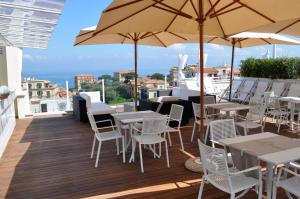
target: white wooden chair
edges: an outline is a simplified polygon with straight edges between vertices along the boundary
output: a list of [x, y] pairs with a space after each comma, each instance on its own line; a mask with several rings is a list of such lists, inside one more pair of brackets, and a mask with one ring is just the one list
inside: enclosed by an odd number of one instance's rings
[[254, 129], [261, 128], [261, 132], [263, 132], [265, 124], [265, 120], [264, 120], [266, 108], [265, 102], [262, 99], [258, 104], [255, 98], [253, 102], [251, 98], [249, 104], [250, 106], [250, 107], [249, 111], [246, 116], [247, 117], [244, 117], [240, 115], [237, 118], [241, 119], [241, 122], [240, 120], [235, 122], [235, 125], [244, 129], [244, 135], [247, 135], [249, 129]]
[[[119, 139], [123, 140], [122, 141], [122, 146], [123, 152], [122, 150], [123, 156], [123, 163], [125, 163], [125, 145], [124, 136], [122, 136], [115, 126], [113, 126], [112, 120], [106, 120], [98, 121], [96, 122], [93, 115], [89, 112], [86, 114], [88, 115], [89, 121], [93, 131], [94, 131], [94, 136], [91, 154], [91, 159], [93, 158], [94, 150], [96, 143], [97, 140], [99, 143], [97, 151], [97, 153], [95, 165], [96, 169], [98, 167], [99, 157], [100, 155], [102, 142], [107, 141], [116, 140], [117, 150], [117, 154], [118, 156], [120, 152], [119, 147]], [[98, 129], [97, 124], [103, 124], [103, 123], [107, 124], [108, 122], [110, 125], [105, 127], [99, 128]], [[109, 129], [109, 131], [105, 131], [101, 132], [99, 132], [106, 129]]]
[[[252, 187], [258, 187], [258, 199], [262, 199], [262, 175], [260, 166], [252, 167], [241, 171], [236, 169], [230, 168], [228, 166], [225, 149], [214, 148], [201, 143], [199, 139], [198, 140], [199, 148], [202, 162], [204, 175], [202, 177], [201, 183], [199, 191], [198, 199], [202, 198], [203, 189], [206, 182], [208, 182], [217, 188], [229, 194], [230, 194], [230, 199], [239, 198], [246, 194]], [[258, 179], [252, 177], [248, 177], [246, 174], [252, 171], [258, 171]], [[238, 195], [236, 194], [242, 192]]]
[[300, 198], [300, 175], [295, 172], [290, 170], [286, 168], [280, 168], [277, 179], [276, 180], [273, 185], [273, 191], [272, 198], [275, 199], [276, 199], [277, 192], [277, 188], [279, 187], [285, 190], [287, 195], [289, 199], [293, 199], [292, 195], [291, 194], [295, 195], [298, 198]]
[[[136, 147], [136, 143], [138, 143], [139, 147], [140, 161], [141, 168], [141, 172], [144, 173], [143, 160], [142, 149], [142, 145], [150, 145], [148, 146], [154, 145], [154, 151], [152, 151], [156, 156], [155, 145], [159, 143], [159, 156], [158, 154], [159, 158], [161, 154], [161, 143], [165, 143], [167, 165], [168, 169], [170, 167], [169, 163], [168, 148], [167, 141], [165, 137], [165, 134], [168, 120], [166, 116], [165, 118], [148, 118], [143, 120], [142, 128], [141, 130], [134, 127], [133, 126], [134, 131], [134, 135], [132, 137], [132, 150], [134, 155], [135, 151]], [[135, 159], [133, 154], [133, 162]]]
[[[184, 147], [182, 139], [180, 127], [181, 125], [182, 116], [184, 108], [184, 107], [180, 105], [172, 104], [169, 116], [168, 117], [168, 121], [166, 131], [168, 138], [170, 147], [171, 145], [172, 147], [172, 143], [170, 133], [176, 132], [178, 133], [181, 146], [181, 148], [184, 152]], [[170, 122], [174, 123], [177, 125], [174, 127], [169, 126]]]

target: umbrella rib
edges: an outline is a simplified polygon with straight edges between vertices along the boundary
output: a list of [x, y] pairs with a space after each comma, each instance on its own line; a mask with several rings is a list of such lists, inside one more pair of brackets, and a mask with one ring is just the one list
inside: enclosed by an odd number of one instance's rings
[[120, 5], [113, 7], [103, 11], [103, 13], [112, 11], [120, 8], [128, 6], [133, 4], [138, 3], [142, 1], [146, 1], [144, 0], [135, 0], [131, 2], [130, 2]]
[[215, 14], [219, 13], [232, 5], [236, 3], [237, 2], [232, 2], [228, 4], [218, 10], [211, 14], [212, 15], [217, 15]]
[[212, 5], [210, 1], [211, 7], [207, 12], [205, 15], [206, 18], [214, 9], [220, 1], [220, 0], [217, 1]]
[[156, 34], [153, 34], [156, 39], [165, 47], [167, 47]]
[[142, 38], [145, 39], [149, 37], [154, 36], [162, 32], [162, 31], [158, 32], [154, 32], [156, 33], [152, 32], [151, 31], [150, 35], [147, 35]]
[[94, 30], [93, 30], [86, 32], [78, 35], [78, 37], [84, 36], [84, 35], [92, 33]]
[[[148, 37], [149, 34], [153, 34], [152, 32], [147, 32], [141, 36], [140, 39], [144, 39]], [[150, 35], [150, 36], [151, 36], [152, 35]]]
[[218, 37], [214, 37], [208, 41], [206, 42], [209, 43], [210, 43]]
[[166, 8], [161, 7], [156, 5], [151, 6], [154, 7], [158, 9], [165, 10], [163, 11], [169, 12], [173, 14], [176, 14], [189, 19], [193, 19], [193, 17], [192, 16], [182, 12], [180, 12], [177, 10], [173, 11], [175, 10], [170, 10]]
[[[224, 37], [226, 37], [226, 35], [222, 25], [217, 15], [216, 18], [221, 29]], [[211, 6], [212, 8], [213, 6], [211, 2], [211, 0], [209, 0], [209, 2]], [[213, 8], [213, 10], [214, 10], [214, 9]]]
[[239, 1], [236, 3], [238, 3], [243, 6], [259, 15], [264, 18], [268, 20], [273, 23], [275, 23], [275, 21], [274, 20], [270, 18], [258, 11], [251, 7], [246, 4], [243, 3]]
[[168, 32], [168, 33], [173, 35], [177, 37], [186, 41], [188, 40], [188, 39], [184, 37], [172, 32]]
[[211, 17], [216, 17], [227, 13], [241, 8], [245, 6], [240, 5], [240, 6], [234, 8], [221, 12], [212, 14], [210, 17], [213, 18]]
[[199, 15], [195, 6], [193, 2], [193, 0], [190, 0], [190, 2], [197, 17]]
[[[167, 31], [168, 31], [168, 30], [175, 20], [177, 18], [178, 14], [176, 14], [168, 25], [166, 29], [164, 30]], [[188, 1], [189, 0], [186, 0], [179, 10], [181, 12], [184, 7]]]
[[300, 21], [298, 18], [296, 21], [284, 27], [275, 33], [277, 34], [289, 28], [299, 22], [300, 22]]
[[123, 37], [131, 40], [131, 38], [126, 35], [125, 35], [121, 33], [116, 33], [119, 35]]
[[267, 39], [261, 38], [259, 38], [268, 44], [272, 44], [266, 40]]
[[133, 36], [129, 33], [126, 34], [131, 38], [129, 39], [134, 40], [134, 36]]
[[[124, 21], [125, 20], [130, 18], [149, 8], [154, 6], [158, 3], [154, 3], [150, 5], [145, 7], [140, 10], [137, 11], [122, 19], [106, 27], [95, 32], [94, 35], [96, 35], [116, 25]], [[163, 0], [159, 0], [159, 2], [165, 1]]]

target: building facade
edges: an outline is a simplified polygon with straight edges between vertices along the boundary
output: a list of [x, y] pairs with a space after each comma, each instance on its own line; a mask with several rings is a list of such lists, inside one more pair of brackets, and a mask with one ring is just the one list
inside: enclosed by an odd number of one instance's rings
[[80, 90], [81, 90], [81, 84], [84, 83], [92, 83], [96, 82], [96, 75], [92, 74], [80, 74], [78, 75], [77, 75], [74, 77], [75, 81], [75, 89]]
[[134, 70], [124, 70], [120, 71], [115, 71], [114, 73], [114, 77], [117, 81], [122, 82], [126, 81], [125, 80], [125, 75], [132, 73], [134, 73]]

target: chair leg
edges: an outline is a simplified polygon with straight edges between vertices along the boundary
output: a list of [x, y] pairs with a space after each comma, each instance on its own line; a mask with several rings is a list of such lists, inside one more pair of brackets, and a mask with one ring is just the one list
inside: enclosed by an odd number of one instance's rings
[[273, 187], [272, 199], [276, 199], [277, 195], [277, 189], [276, 182], [274, 182]]
[[194, 122], [192, 133], [191, 138], [191, 143], [193, 140], [194, 134], [196, 126], [196, 122]]
[[233, 194], [235, 193], [231, 194], [230, 199], [234, 199], [235, 198], [235, 194]]
[[126, 162], [125, 157], [125, 151], [126, 153], [125, 148], [126, 148], [125, 145], [125, 141], [124, 137], [122, 137], [122, 141], [123, 155], [123, 163], [125, 163]]
[[132, 161], [135, 162], [135, 152], [136, 146], [136, 142], [133, 138], [132, 141]]
[[172, 146], [172, 144], [171, 137], [169, 132], [167, 132], [167, 136], [169, 141], [169, 145]]
[[143, 162], [142, 151], [142, 147], [140, 142], [139, 144], [139, 148], [140, 160], [141, 172], [144, 173]]
[[96, 141], [96, 136], [94, 136], [92, 148], [91, 155], [91, 159], [93, 159], [94, 150]]
[[98, 166], [99, 158], [101, 149], [101, 145], [102, 143], [100, 140], [99, 142], [97, 154], [95, 166], [96, 169]]
[[168, 151], [167, 141], [165, 141], [165, 147], [166, 153], [167, 167], [170, 168], [169, 160], [169, 156]]
[[204, 180], [204, 178], [202, 178], [200, 187], [198, 195], [198, 199], [201, 199], [202, 197], [202, 195], [205, 183]]
[[263, 184], [261, 179], [259, 182], [258, 193], [258, 199], [262, 199], [263, 188]]
[[209, 132], [209, 125], [206, 126], [205, 138], [204, 142], [206, 145], [207, 141]]
[[[124, 136], [125, 142], [127, 146], [127, 141], [128, 143], [127, 139], [128, 141], [127, 134], [127, 129], [124, 129]], [[126, 149], [125, 149], [127, 153], [127, 147], [128, 146], [125, 147]]]
[[161, 143], [159, 143], [159, 157], [161, 157]]
[[118, 156], [120, 152], [119, 147], [119, 139], [117, 137], [116, 142], [117, 150], [117, 154]]
[[184, 147], [182, 138], [180, 129], [178, 129], [178, 132], [181, 146], [182, 151], [184, 151]]
[[248, 132], [247, 134], [247, 128], [244, 127], [244, 136], [247, 136]]
[[153, 152], [154, 158], [155, 160], [156, 156], [156, 144], [154, 144], [153, 148], [154, 154]]

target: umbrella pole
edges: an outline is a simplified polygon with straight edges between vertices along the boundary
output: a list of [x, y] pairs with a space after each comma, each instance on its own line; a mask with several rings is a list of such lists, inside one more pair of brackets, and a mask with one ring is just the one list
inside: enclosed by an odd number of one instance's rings
[[138, 57], [137, 52], [138, 51], [137, 46], [138, 41], [136, 38], [134, 41], [134, 59], [135, 57], [134, 66], [134, 71], [135, 69], [134, 78], [135, 83], [134, 92], [135, 107], [135, 111], [137, 111], [137, 55]]
[[233, 39], [232, 46], [232, 54], [231, 63], [230, 78], [230, 83], [229, 90], [230, 88], [229, 93], [229, 101], [231, 101], [232, 88], [233, 76], [233, 68], [234, 64], [235, 50], [235, 39]]
[[204, 135], [204, 112], [204, 55], [203, 57], [204, 53], [203, 34], [203, 0], [199, 0], [199, 14], [198, 18], [199, 34], [199, 45], [200, 63], [199, 62], [200, 70], [200, 137], [203, 141]]

